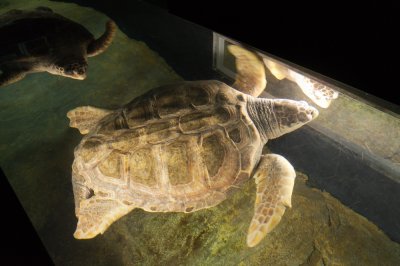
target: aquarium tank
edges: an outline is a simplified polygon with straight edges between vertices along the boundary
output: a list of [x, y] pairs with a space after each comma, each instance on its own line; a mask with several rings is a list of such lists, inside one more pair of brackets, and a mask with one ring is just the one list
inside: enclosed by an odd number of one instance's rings
[[400, 109], [352, 87], [236, 40], [181, 19], [143, 1], [136, 1], [127, 19], [74, 3], [42, 0], [0, 1], [0, 31], [8, 37], [0, 40], [0, 166], [51, 259], [55, 265], [400, 265]]

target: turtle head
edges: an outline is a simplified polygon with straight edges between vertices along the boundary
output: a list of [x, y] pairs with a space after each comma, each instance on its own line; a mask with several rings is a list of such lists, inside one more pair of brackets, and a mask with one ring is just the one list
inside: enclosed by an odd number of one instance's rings
[[317, 109], [311, 106], [305, 101], [297, 101], [284, 99], [272, 100], [274, 113], [275, 113], [274, 119], [276, 120], [277, 127], [279, 132], [276, 137], [278, 137], [282, 135], [293, 131], [297, 129], [311, 121], [317, 117], [319, 113]]
[[86, 78], [87, 66], [88, 68], [87, 62], [85, 61], [76, 61], [65, 65], [64, 67], [64, 71], [63, 76], [70, 77], [70, 78], [82, 80]]
[[259, 132], [262, 138], [266, 143], [268, 139], [273, 139], [295, 130], [315, 119], [318, 115], [318, 110], [304, 101], [298, 101], [286, 99], [264, 99], [254, 98], [249, 101], [247, 107], [248, 112]]
[[86, 78], [86, 74], [88, 66], [87, 62], [86, 60], [82, 58], [83, 59], [74, 59], [64, 60], [58, 63], [56, 67], [56, 68], [59, 72], [58, 75], [59, 75], [75, 79], [82, 80]]
[[86, 78], [86, 74], [88, 66], [86, 55], [81, 56], [77, 56], [68, 54], [60, 58], [53, 59], [48, 71], [49, 73], [66, 77], [74, 79], [82, 80]]

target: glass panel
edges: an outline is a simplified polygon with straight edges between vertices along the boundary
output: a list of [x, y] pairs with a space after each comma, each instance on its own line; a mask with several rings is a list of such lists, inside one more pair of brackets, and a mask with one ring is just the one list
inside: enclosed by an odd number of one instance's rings
[[[261, 96], [269, 98], [284, 98], [296, 100], [304, 100], [317, 107], [319, 111], [319, 118], [308, 125], [331, 139], [344, 145], [355, 152], [374, 168], [378, 169], [394, 180], [400, 183], [400, 115], [385, 108], [385, 106], [375, 104], [354, 94], [355, 89], [342, 84], [341, 88], [323, 80], [327, 78], [295, 65], [289, 62], [285, 62], [265, 53], [252, 49], [263, 59], [267, 72], [267, 87]], [[229, 44], [241, 45], [237, 42], [219, 34], [214, 33], [214, 44], [215, 68], [233, 80], [235, 79], [236, 70], [234, 57], [226, 48]]]

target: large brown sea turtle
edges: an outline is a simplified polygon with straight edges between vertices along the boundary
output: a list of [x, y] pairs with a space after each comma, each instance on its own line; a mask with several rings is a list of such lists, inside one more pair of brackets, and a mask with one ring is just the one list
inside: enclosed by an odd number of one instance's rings
[[247, 236], [247, 245], [254, 246], [278, 224], [287, 206], [291, 206], [291, 196], [296, 172], [286, 159], [276, 154], [262, 154], [262, 150], [267, 141], [292, 131], [311, 121], [318, 115], [318, 111], [304, 102], [282, 99], [256, 98], [262, 91], [266, 83], [263, 64], [256, 55], [238, 46], [229, 46], [230, 51], [236, 56], [238, 73], [234, 86], [243, 91], [241, 92], [219, 81], [196, 81], [164, 86], [151, 90], [117, 110], [111, 111], [87, 106], [74, 109], [69, 112], [70, 126], [78, 128], [85, 136], [75, 150], [75, 158], [72, 168], [72, 180], [78, 224], [74, 236], [79, 239], [91, 238], [104, 231], [115, 221], [135, 208], [151, 212], [192, 212], [217, 205], [250, 178], [254, 177], [257, 187], [255, 211]]
[[42, 72], [46, 71], [52, 74], [59, 75], [75, 79], [83, 79], [86, 77], [87, 65], [87, 57], [95, 56], [105, 51], [111, 43], [116, 31], [116, 24], [112, 21], [108, 21], [106, 25], [106, 30], [104, 34], [97, 39], [83, 26], [55, 13], [51, 9], [44, 7], [39, 7], [32, 11], [12, 10], [0, 16], [0, 86], [8, 85], [24, 78], [26, 74], [36, 72]]

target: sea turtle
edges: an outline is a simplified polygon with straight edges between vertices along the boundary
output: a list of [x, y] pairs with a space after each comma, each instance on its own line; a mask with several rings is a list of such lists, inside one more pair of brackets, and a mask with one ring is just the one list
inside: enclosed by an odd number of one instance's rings
[[290, 69], [275, 61], [267, 58], [263, 56], [263, 60], [266, 66], [270, 71], [277, 79], [281, 80], [285, 78], [296, 83], [300, 87], [304, 94], [308, 97], [315, 103], [319, 106], [323, 108], [328, 108], [334, 99], [338, 98], [339, 93], [330, 87]]
[[111, 43], [116, 31], [116, 24], [112, 21], [106, 22], [106, 31], [100, 38], [96, 39], [85, 27], [62, 16], [53, 12], [52, 10], [46, 7], [38, 7], [32, 11], [12, 10], [0, 16], [0, 60], [0, 86], [8, 85], [24, 78], [26, 74], [34, 72], [41, 72], [46, 71], [52, 74], [83, 80], [86, 76], [87, 66], [87, 57], [95, 56], [105, 51]]
[[78, 222], [74, 237], [78, 239], [92, 238], [103, 232], [115, 221], [135, 208], [140, 208], [149, 212], [192, 212], [217, 205], [250, 178], [254, 177], [257, 187], [255, 211], [247, 237], [247, 245], [253, 247], [278, 224], [287, 206], [291, 206], [291, 196], [296, 172], [286, 159], [276, 154], [262, 154], [263, 147], [267, 141], [292, 131], [311, 121], [318, 115], [318, 111], [303, 101], [276, 99], [256, 98], [263, 90], [266, 83], [263, 63], [256, 55], [238, 46], [229, 46], [236, 56], [238, 73], [235, 85], [241, 92], [219, 81], [189, 81], [155, 88], [133, 100], [118, 110], [113, 111], [87, 106], [75, 108], [67, 113], [71, 127], [78, 128], [81, 133], [86, 135], [75, 149], [72, 170], [72, 180], [75, 203], [75, 210]]

